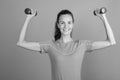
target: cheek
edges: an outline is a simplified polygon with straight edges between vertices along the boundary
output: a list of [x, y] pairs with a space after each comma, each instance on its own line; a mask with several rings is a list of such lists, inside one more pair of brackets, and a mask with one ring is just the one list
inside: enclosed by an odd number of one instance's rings
[[73, 28], [73, 24], [69, 26], [71, 27], [69, 28]]
[[[58, 26], [60, 30], [61, 29], [64, 29], [64, 26], [66, 25], [62, 24]], [[68, 28], [72, 29], [73, 28], [73, 24], [68, 24]]]
[[64, 27], [64, 25], [59, 25], [59, 29], [63, 29]]

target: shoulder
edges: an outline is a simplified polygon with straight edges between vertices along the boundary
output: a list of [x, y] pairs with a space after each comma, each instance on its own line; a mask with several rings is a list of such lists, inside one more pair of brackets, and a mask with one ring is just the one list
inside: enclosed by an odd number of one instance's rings
[[39, 44], [42, 48], [42, 46], [46, 47], [50, 47], [53, 42], [53, 41], [54, 40], [50, 39], [46, 41], [43, 41], [39, 42]]
[[95, 41], [91, 40], [75, 40], [80, 43], [78, 44], [91, 44]]
[[58, 42], [53, 39], [51, 39], [47, 41], [47, 43], [50, 47], [56, 45], [57, 43]]

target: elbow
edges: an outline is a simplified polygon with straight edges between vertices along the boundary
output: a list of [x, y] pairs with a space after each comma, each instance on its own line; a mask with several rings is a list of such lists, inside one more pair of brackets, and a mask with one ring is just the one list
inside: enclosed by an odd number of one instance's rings
[[107, 38], [107, 40], [109, 43], [109, 45], [116, 45], [116, 43], [115, 39], [113, 40], [108, 40]]
[[17, 42], [16, 45], [19, 46], [20, 46], [20, 42]]
[[116, 41], [112, 42], [111, 41], [111, 45], [116, 45]]
[[22, 43], [23, 45], [23, 42], [17, 42], [16, 44], [17, 46], [21, 46]]

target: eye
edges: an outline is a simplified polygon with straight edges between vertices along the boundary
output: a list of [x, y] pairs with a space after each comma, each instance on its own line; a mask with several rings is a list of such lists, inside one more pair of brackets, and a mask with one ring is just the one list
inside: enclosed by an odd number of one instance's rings
[[60, 22], [60, 24], [64, 24], [64, 22]]

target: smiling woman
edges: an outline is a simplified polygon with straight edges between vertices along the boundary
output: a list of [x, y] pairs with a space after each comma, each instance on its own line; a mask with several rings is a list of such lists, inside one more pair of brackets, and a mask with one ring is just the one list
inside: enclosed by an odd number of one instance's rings
[[[65, 34], [67, 35], [68, 34], [69, 38], [72, 37], [72, 29], [73, 31], [72, 27], [73, 29], [74, 18], [72, 13], [68, 10], [61, 10], [57, 16], [57, 18], [55, 26], [55, 37], [54, 35], [55, 39], [56, 40], [57, 40], [61, 38], [61, 35], [65, 35]], [[66, 30], [69, 29], [69, 31], [65, 31]], [[67, 34], [65, 33], [66, 32], [67, 32]], [[70, 37], [69, 35], [70, 33]]]
[[74, 20], [73, 14], [68, 10], [62, 10], [58, 13], [55, 27], [55, 31], [54, 40], [49, 40], [49, 41], [44, 43], [34, 42], [28, 42], [24, 40], [25, 34], [27, 27], [28, 24], [32, 17], [34, 17], [36, 13], [36, 11], [32, 12], [32, 14], [28, 14], [25, 23], [22, 28], [19, 40], [17, 44], [17, 45], [26, 49], [37, 51], [41, 53], [48, 53], [51, 63], [52, 74], [51, 77], [52, 79], [50, 80], [81, 80], [81, 68], [83, 59], [86, 52], [90, 52], [97, 49], [101, 49], [112, 45], [116, 44], [113, 34], [112, 30], [109, 25], [106, 17], [105, 14], [102, 14], [96, 13], [96, 16], [100, 17], [100, 20], [101, 18], [103, 22], [106, 30], [107, 35], [107, 39], [104, 41], [93, 41], [95, 42], [88, 40], [74, 40], [72, 39], [72, 35]]
[[71, 33], [73, 27], [73, 23], [72, 18], [71, 16], [67, 14], [68, 15], [62, 15], [60, 18], [58, 26], [60, 30], [63, 35], [66, 35]]

